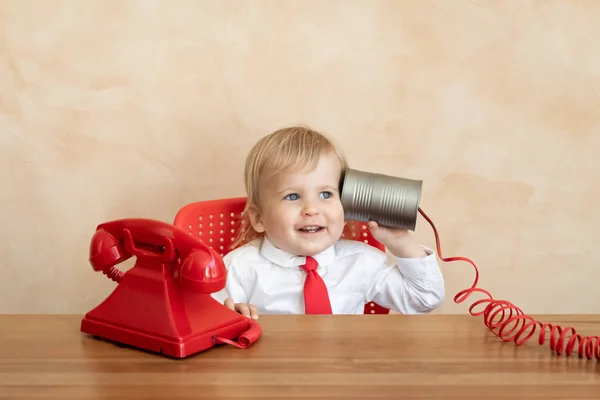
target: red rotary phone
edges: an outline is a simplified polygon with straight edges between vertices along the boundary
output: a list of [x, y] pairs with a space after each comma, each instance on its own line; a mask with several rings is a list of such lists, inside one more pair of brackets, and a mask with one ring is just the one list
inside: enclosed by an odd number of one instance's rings
[[[198, 239], [171, 224], [149, 219], [123, 219], [99, 224], [90, 244], [90, 262], [95, 271], [100, 271], [119, 284], [107, 299], [85, 315], [81, 323], [81, 332], [176, 358], [182, 358], [208, 349], [218, 344], [227, 343], [243, 349], [251, 346], [263, 333], [258, 323], [227, 308], [209, 295], [225, 287], [227, 273], [221, 257]], [[133, 267], [125, 273], [114, 266], [136, 255], [137, 260]]]

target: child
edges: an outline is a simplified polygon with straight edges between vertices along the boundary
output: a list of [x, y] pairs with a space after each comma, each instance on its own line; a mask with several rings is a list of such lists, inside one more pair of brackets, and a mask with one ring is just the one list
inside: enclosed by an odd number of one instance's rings
[[345, 225], [344, 214], [340, 199], [340, 184], [343, 173], [348, 167], [345, 157], [335, 143], [325, 135], [304, 127], [292, 127], [278, 130], [264, 137], [251, 149], [245, 164], [245, 184], [248, 198], [237, 243], [242, 245], [228, 253], [224, 258], [228, 273], [226, 288], [213, 296], [230, 308], [248, 317], [257, 318], [259, 314], [302, 314], [307, 313], [364, 314], [364, 304], [373, 301], [384, 307], [406, 314], [430, 312], [439, 306], [445, 295], [443, 278], [433, 251], [423, 246], [413, 244], [408, 231], [377, 226], [376, 222], [369, 222], [369, 228], [374, 238], [386, 247], [394, 258], [363, 242], [340, 239]]

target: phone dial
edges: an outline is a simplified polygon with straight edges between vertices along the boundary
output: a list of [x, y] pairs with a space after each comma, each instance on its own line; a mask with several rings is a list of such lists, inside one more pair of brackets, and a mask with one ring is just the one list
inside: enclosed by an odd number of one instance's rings
[[[148, 219], [135, 218], [116, 220], [98, 225], [90, 245], [90, 262], [94, 271], [100, 271], [118, 284], [112, 293], [95, 308], [85, 315], [81, 323], [81, 332], [105, 339], [177, 358], [183, 358], [223, 343], [230, 344], [240, 348], [250, 347], [262, 334], [261, 326], [257, 322], [229, 309], [213, 298], [210, 294], [225, 288], [227, 271], [220, 256], [201, 241], [175, 226], [164, 222]], [[115, 266], [133, 256], [137, 257], [134, 266], [125, 273]]]

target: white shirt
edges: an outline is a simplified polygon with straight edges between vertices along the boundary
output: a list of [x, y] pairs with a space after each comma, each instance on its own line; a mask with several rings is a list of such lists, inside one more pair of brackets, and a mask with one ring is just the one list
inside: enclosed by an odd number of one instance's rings
[[[372, 301], [384, 307], [404, 314], [427, 313], [438, 307], [444, 299], [445, 292], [443, 278], [433, 251], [423, 246], [428, 256], [421, 258], [400, 258], [389, 255], [370, 245], [354, 240], [340, 240], [332, 246], [314, 257], [319, 265], [317, 271], [327, 286], [333, 314], [363, 314], [365, 304]], [[224, 262], [228, 270], [227, 287], [212, 296], [222, 303], [229, 296], [237, 303], [246, 303], [256, 305], [259, 314], [305, 314], [303, 290], [306, 273], [299, 267], [305, 263], [305, 257], [291, 254], [277, 248], [265, 237], [245, 245], [230, 252], [224, 256]]]

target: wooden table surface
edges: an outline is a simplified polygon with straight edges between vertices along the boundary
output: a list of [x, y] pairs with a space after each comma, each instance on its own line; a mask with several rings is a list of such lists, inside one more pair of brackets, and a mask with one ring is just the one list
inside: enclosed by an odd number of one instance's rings
[[[80, 315], [0, 315], [0, 399], [134, 399], [473, 399], [503, 399], [510, 395], [517, 399], [600, 399], [600, 362], [572, 355], [567, 357], [554, 355], [547, 344], [539, 346], [534, 339], [521, 346], [501, 342], [487, 331], [479, 317], [439, 315], [410, 316], [394, 315], [332, 316], [260, 316], [264, 336], [250, 348], [243, 350], [226, 345], [181, 360], [171, 359], [93, 338], [79, 332]], [[600, 335], [600, 315], [585, 316], [537, 316], [544, 321], [553, 321], [572, 326], [585, 335]]]

